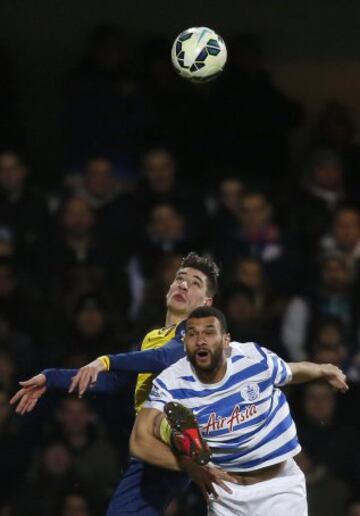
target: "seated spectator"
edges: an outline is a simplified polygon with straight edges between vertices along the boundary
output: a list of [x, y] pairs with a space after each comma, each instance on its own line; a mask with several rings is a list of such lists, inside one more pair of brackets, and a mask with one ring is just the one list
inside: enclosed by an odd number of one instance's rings
[[349, 485], [350, 489], [356, 488], [359, 484], [360, 476], [358, 466], [360, 454], [357, 432], [354, 426], [345, 422], [339, 415], [339, 399], [329, 384], [318, 381], [306, 384], [303, 405], [303, 418], [297, 424], [299, 439], [303, 446], [315, 462], [324, 464], [331, 473], [337, 476]]
[[317, 149], [310, 157], [305, 167], [305, 172], [302, 184], [293, 201], [297, 208], [293, 210], [294, 220], [294, 230], [298, 232], [304, 254], [316, 252], [316, 247], [320, 237], [324, 235], [329, 229], [332, 223], [334, 213], [347, 198], [344, 182], [344, 171], [340, 156], [334, 151], [327, 149]]
[[176, 160], [173, 154], [165, 148], [155, 147], [147, 151], [142, 158], [142, 177], [136, 192], [137, 205], [144, 220], [156, 204], [175, 204], [180, 207], [185, 216], [192, 221], [192, 231], [198, 237], [205, 211], [204, 203], [201, 195], [194, 194], [194, 186], [186, 184], [178, 173]]
[[348, 364], [348, 350], [350, 345], [345, 343], [344, 338], [344, 329], [341, 322], [338, 319], [329, 317], [322, 320], [318, 323], [318, 327], [314, 332], [314, 337], [311, 346], [311, 359], [313, 362], [321, 364], [326, 363], [331, 363], [346, 371]]
[[72, 491], [65, 495], [61, 503], [61, 508], [57, 516], [95, 516], [95, 512], [93, 512], [92, 507], [90, 496], [83, 495], [77, 491]]
[[214, 199], [212, 199], [212, 205], [209, 210], [211, 215], [213, 216], [212, 221], [214, 236], [215, 239], [225, 231], [229, 232], [229, 227], [237, 227], [242, 198], [246, 191], [246, 185], [241, 180], [236, 177], [228, 177], [220, 181], [216, 195]]
[[242, 342], [258, 342], [270, 348], [274, 348], [275, 343], [274, 340], [275, 335], [268, 332], [264, 326], [256, 306], [255, 293], [251, 288], [241, 284], [235, 284], [225, 293], [223, 304], [228, 323], [229, 331], [233, 339]]
[[273, 207], [262, 192], [247, 192], [242, 197], [239, 211], [237, 215], [237, 223], [228, 227], [222, 227], [222, 233], [215, 234], [214, 245], [214, 251], [218, 261], [226, 267], [233, 266], [235, 260], [239, 257], [250, 257], [260, 259], [264, 264], [265, 269], [272, 284], [280, 290], [288, 287], [292, 276], [293, 261], [289, 261], [289, 250], [284, 241], [281, 230], [273, 220]]
[[17, 501], [17, 509], [20, 513], [30, 516], [47, 516], [51, 514], [55, 514], [64, 492], [70, 489], [75, 484], [79, 484], [79, 480], [75, 475], [73, 466], [74, 458], [68, 447], [60, 441], [56, 441], [46, 444], [34, 456], [28, 472], [28, 481], [27, 486]]
[[9, 150], [0, 152], [0, 225], [5, 225], [9, 227], [13, 233], [15, 240], [15, 246], [19, 257], [24, 268], [30, 267], [37, 246], [48, 236], [50, 227], [50, 220], [48, 210], [44, 196], [36, 190], [28, 185], [27, 178], [30, 171], [18, 153]]
[[[117, 175], [116, 168], [113, 162], [105, 156], [97, 155], [88, 160], [85, 167], [82, 185], [73, 192], [88, 201], [96, 216], [98, 233], [106, 234], [110, 237], [123, 239], [121, 247], [125, 262], [132, 250], [131, 245], [133, 233], [137, 231], [138, 220], [138, 216], [133, 197], [126, 190], [125, 184]], [[129, 223], [131, 219], [131, 230]]]
[[87, 486], [100, 502], [104, 502], [110, 496], [119, 477], [119, 465], [116, 450], [105, 437], [103, 429], [87, 402], [83, 399], [73, 398], [64, 398], [55, 416], [57, 425], [47, 431], [51, 438], [62, 441], [70, 451], [73, 456], [73, 471], [81, 484]]
[[235, 280], [253, 289], [257, 309], [263, 322], [271, 327], [275, 330], [278, 326], [286, 306], [286, 298], [276, 293], [274, 289], [269, 287], [263, 263], [259, 259], [253, 258], [244, 258], [239, 260], [235, 265], [235, 272], [233, 276]]
[[39, 366], [37, 353], [39, 351], [33, 347], [31, 337], [27, 334], [16, 329], [15, 322], [13, 318], [4, 310], [0, 310], [0, 352], [3, 351], [16, 361], [17, 371], [17, 375], [25, 378], [31, 374], [37, 364]]
[[91, 361], [94, 357], [110, 353], [115, 350], [120, 350], [121, 348], [112, 315], [113, 315], [106, 303], [101, 297], [95, 293], [89, 293], [79, 298], [68, 332], [63, 330], [57, 338], [53, 338], [52, 351], [48, 350], [50, 363], [61, 365], [73, 368], [79, 368]]
[[356, 141], [356, 124], [354, 115], [348, 107], [337, 100], [330, 100], [321, 109], [316, 120], [311, 143], [313, 147], [324, 146], [329, 147], [335, 150], [341, 157], [344, 167], [346, 188], [353, 202], [359, 203], [359, 176], [358, 172], [360, 165], [360, 149], [359, 145]]
[[[136, 252], [136, 256], [140, 264], [141, 273], [147, 278], [150, 278], [155, 272], [161, 259], [168, 254], [176, 253], [185, 254], [193, 249], [193, 242], [188, 233], [188, 228], [185, 217], [178, 207], [173, 204], [155, 204], [149, 213], [145, 234], [140, 242]], [[195, 247], [199, 250], [199, 244]]]
[[352, 207], [345, 207], [339, 209], [336, 213], [331, 233], [323, 237], [319, 243], [320, 253], [323, 256], [338, 254], [343, 257], [351, 271], [353, 277], [357, 279], [360, 255], [360, 211]]
[[[59, 225], [56, 232], [54, 232], [52, 240], [45, 249], [40, 249], [41, 255], [38, 260], [48, 272], [52, 278], [63, 277], [64, 273], [70, 266], [83, 265], [91, 266], [98, 269], [104, 277], [112, 272], [116, 268], [117, 246], [106, 237], [98, 232], [96, 226], [96, 217], [94, 212], [87, 201], [80, 197], [72, 197], [65, 202], [60, 214]], [[46, 281], [50, 279], [47, 276]]]
[[[358, 323], [355, 311], [350, 272], [348, 267], [342, 257], [333, 256], [323, 259], [320, 265], [319, 276], [313, 287], [300, 296], [295, 296], [290, 302], [285, 312], [282, 324], [281, 333], [283, 343], [291, 360], [296, 361], [306, 359], [308, 355], [312, 332], [321, 318], [331, 316], [338, 318], [344, 324], [346, 341], [351, 347]], [[347, 351], [352, 352], [352, 348]]]
[[327, 470], [326, 466], [318, 462], [303, 449], [297, 456], [295, 460], [304, 473], [306, 480], [306, 485], [309, 514], [315, 516], [319, 515], [343, 516], [346, 503], [349, 494], [349, 490], [346, 484]]

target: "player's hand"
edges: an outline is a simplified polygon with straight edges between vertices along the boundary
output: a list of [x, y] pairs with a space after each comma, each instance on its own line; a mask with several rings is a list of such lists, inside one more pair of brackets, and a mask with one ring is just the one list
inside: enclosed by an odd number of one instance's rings
[[10, 405], [16, 405], [16, 413], [23, 415], [32, 411], [36, 405], [38, 401], [47, 390], [46, 380], [46, 376], [42, 373], [32, 377], [29, 380], [18, 382], [23, 387], [17, 391], [10, 401]]
[[99, 373], [106, 370], [105, 366], [101, 360], [95, 358], [95, 360], [86, 365], [79, 369], [76, 375], [72, 378], [71, 383], [69, 389], [69, 393], [74, 393], [77, 389], [79, 398], [81, 398], [89, 386], [95, 385]]
[[332, 386], [337, 390], [339, 390], [344, 393], [348, 391], [349, 387], [346, 380], [346, 376], [341, 369], [336, 366], [332, 364], [321, 364], [322, 377], [327, 380], [330, 384]]
[[212, 495], [216, 498], [218, 498], [218, 494], [215, 488], [214, 484], [219, 486], [231, 495], [232, 491], [224, 481], [237, 484], [239, 482], [226, 472], [218, 468], [207, 466], [200, 466], [192, 460], [187, 457], [181, 457], [179, 460], [181, 467], [189, 476], [193, 482], [197, 484], [207, 503], [209, 503], [209, 496]]

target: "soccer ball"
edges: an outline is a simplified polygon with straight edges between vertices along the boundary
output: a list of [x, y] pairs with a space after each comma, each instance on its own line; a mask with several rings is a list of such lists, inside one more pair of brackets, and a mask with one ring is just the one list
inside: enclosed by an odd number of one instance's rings
[[184, 31], [177, 36], [172, 47], [171, 56], [175, 69], [180, 76], [194, 82], [204, 82], [212, 80], [222, 72], [227, 59], [227, 50], [224, 40], [216, 33], [212, 30], [206, 27], [193, 27]]

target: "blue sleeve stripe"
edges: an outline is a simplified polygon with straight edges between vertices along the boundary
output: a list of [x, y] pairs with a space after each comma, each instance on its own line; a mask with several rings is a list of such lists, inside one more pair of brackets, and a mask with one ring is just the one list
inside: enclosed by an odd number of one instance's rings
[[272, 375], [273, 383], [276, 384], [276, 380], [277, 378], [279, 365], [277, 359], [277, 357], [273, 355], [271, 355], [271, 359], [273, 366], [273, 370]]
[[170, 391], [162, 380], [158, 378], [156, 378], [153, 383], [156, 385], [157, 384], [163, 389], [170, 393], [172, 391]]
[[280, 379], [277, 383], [279, 384], [277, 385], [282, 385], [286, 380], [288, 376], [287, 368], [283, 362], [281, 362], [281, 368], [282, 368], [281, 372]]

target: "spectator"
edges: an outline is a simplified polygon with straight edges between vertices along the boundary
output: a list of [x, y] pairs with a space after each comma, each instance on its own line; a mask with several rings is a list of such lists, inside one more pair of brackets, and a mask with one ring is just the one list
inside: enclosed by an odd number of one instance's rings
[[331, 228], [334, 213], [347, 198], [344, 182], [344, 171], [340, 156], [335, 152], [328, 149], [320, 149], [313, 152], [309, 159], [305, 169], [305, 175], [301, 186], [294, 199], [297, 209], [293, 212], [295, 225], [294, 230], [298, 232], [304, 254], [308, 253], [312, 254], [316, 251], [316, 247], [319, 239]]
[[315, 462], [324, 464], [331, 473], [337, 476], [349, 485], [351, 489], [356, 489], [359, 484], [359, 473], [358, 466], [360, 454], [356, 429], [338, 417], [338, 399], [331, 386], [322, 382], [313, 382], [306, 386], [303, 406], [304, 416], [303, 420], [297, 423], [300, 441]]
[[302, 470], [305, 475], [306, 481], [307, 496], [309, 509], [309, 516], [319, 516], [323, 515], [334, 516], [343, 516], [347, 498], [349, 495], [349, 490], [345, 483], [329, 472], [326, 467], [312, 458], [306, 451], [302, 450], [300, 454], [296, 456], [296, 462]]
[[319, 363], [331, 363], [345, 370], [347, 369], [349, 356], [348, 350], [350, 346], [344, 342], [344, 330], [340, 321], [335, 318], [327, 318], [319, 322], [311, 347], [312, 361]]
[[70, 492], [63, 498], [60, 511], [58, 516], [95, 516], [95, 514], [90, 508], [91, 504], [90, 497], [85, 496], [76, 491]]
[[67, 447], [60, 440], [44, 445], [44, 446], [33, 459], [29, 473], [29, 481], [27, 487], [17, 501], [17, 509], [21, 515], [26, 513], [29, 516], [47, 516], [51, 514], [55, 514], [61, 499], [63, 493], [79, 483], [74, 473], [73, 466], [74, 458]]
[[356, 278], [359, 258], [360, 258], [360, 211], [351, 207], [342, 207], [336, 212], [331, 234], [324, 236], [320, 243], [320, 251], [323, 256], [337, 253], [343, 256], [352, 273], [353, 277]]
[[88, 486], [97, 498], [103, 502], [109, 497], [119, 476], [119, 467], [116, 458], [116, 452], [114, 448], [101, 434], [101, 425], [97, 422], [96, 417], [85, 400], [73, 398], [65, 398], [62, 402], [56, 415], [56, 418], [59, 425], [58, 431], [54, 433], [56, 437], [64, 442], [71, 452], [74, 458], [74, 472], [81, 483]]
[[140, 264], [142, 273], [146, 278], [150, 278], [156, 271], [159, 261], [163, 257], [170, 253], [179, 253], [184, 254], [190, 251], [194, 245], [188, 234], [186, 220], [182, 212], [175, 204], [160, 204], [154, 205], [149, 213], [145, 234], [136, 253]]
[[157, 204], [175, 204], [181, 208], [186, 217], [192, 221], [192, 230], [198, 237], [205, 210], [203, 200], [200, 194], [194, 192], [194, 186], [187, 185], [183, 178], [178, 172], [177, 165], [173, 154], [165, 148], [158, 147], [148, 150], [144, 155], [142, 161], [142, 179], [136, 192], [137, 204], [143, 217], [146, 218], [150, 210]]
[[320, 266], [319, 277], [313, 288], [301, 296], [295, 296], [290, 302], [285, 312], [282, 324], [281, 334], [284, 345], [291, 360], [303, 360], [308, 356], [311, 339], [311, 335], [319, 321], [324, 317], [330, 316], [338, 318], [344, 326], [346, 343], [352, 344], [358, 323], [352, 293], [350, 272], [343, 258], [335, 256], [323, 259]]
[[331, 100], [324, 105], [320, 111], [316, 120], [311, 144], [316, 147], [320, 145], [330, 147], [339, 153], [343, 162], [345, 171], [345, 184], [352, 200], [358, 204], [359, 200], [359, 185], [358, 172], [360, 164], [360, 148], [356, 140], [356, 126], [353, 114], [347, 106], [336, 100]]
[[28, 168], [18, 153], [10, 150], [0, 152], [0, 224], [9, 226], [15, 238], [15, 246], [22, 264], [25, 268], [29, 267], [34, 257], [34, 252], [39, 244], [48, 236], [50, 227], [50, 221], [47, 206], [43, 195], [33, 188], [29, 187], [26, 180], [29, 173]]

